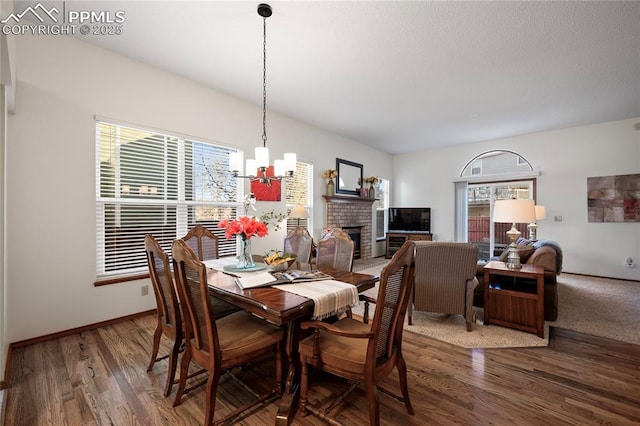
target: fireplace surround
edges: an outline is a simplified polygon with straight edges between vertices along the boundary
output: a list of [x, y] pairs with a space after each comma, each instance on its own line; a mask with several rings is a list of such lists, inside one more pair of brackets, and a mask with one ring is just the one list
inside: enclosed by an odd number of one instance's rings
[[372, 257], [372, 251], [373, 213], [372, 209], [373, 203], [377, 200], [350, 196], [332, 195], [334, 196], [323, 195], [327, 205], [326, 214], [326, 228], [338, 228], [343, 230], [349, 234], [359, 233], [360, 245], [360, 259], [367, 259]]

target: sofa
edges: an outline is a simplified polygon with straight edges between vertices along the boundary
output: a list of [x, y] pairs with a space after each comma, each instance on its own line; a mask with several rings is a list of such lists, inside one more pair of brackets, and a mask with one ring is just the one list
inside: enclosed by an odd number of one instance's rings
[[[543, 266], [544, 270], [544, 313], [545, 321], [554, 321], [557, 319], [558, 309], [557, 276], [562, 272], [562, 251], [557, 242], [550, 240], [529, 241], [523, 238], [519, 238], [516, 243], [523, 264]], [[484, 296], [483, 292], [484, 286], [479, 284], [474, 291], [473, 305], [477, 307], [484, 307], [483, 300]], [[484, 277], [484, 263], [478, 263], [476, 271], [476, 275], [480, 283], [483, 283]], [[508, 248], [499, 256], [491, 259], [505, 261]]]

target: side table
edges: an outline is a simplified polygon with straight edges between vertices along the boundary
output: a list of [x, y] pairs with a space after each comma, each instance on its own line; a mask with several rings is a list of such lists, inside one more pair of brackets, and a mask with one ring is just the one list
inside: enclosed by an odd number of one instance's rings
[[504, 262], [492, 261], [484, 265], [484, 325], [495, 324], [538, 334], [539, 338], [544, 338], [544, 268], [540, 266], [523, 264], [520, 269], [509, 268]]

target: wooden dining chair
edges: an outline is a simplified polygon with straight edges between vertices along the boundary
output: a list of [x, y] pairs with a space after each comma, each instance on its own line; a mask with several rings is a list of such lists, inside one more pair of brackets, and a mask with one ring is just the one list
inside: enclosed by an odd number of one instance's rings
[[342, 270], [351, 271], [353, 265], [354, 247], [354, 243], [346, 232], [340, 229], [332, 229], [325, 234], [318, 242], [317, 247], [316, 267], [319, 269], [325, 267]]
[[218, 237], [209, 230], [209, 229], [202, 225], [196, 225], [190, 229], [186, 235], [181, 238], [191, 249], [198, 257], [200, 261], [220, 258], [219, 257], [219, 248]]
[[289, 231], [284, 240], [284, 249], [283, 253], [290, 253], [296, 255], [296, 262], [300, 265], [309, 264], [310, 262], [313, 243], [313, 239], [306, 228], [298, 227], [290, 231]]
[[[215, 259], [219, 258], [219, 248], [218, 237], [207, 228], [201, 225], [196, 225], [190, 229], [186, 235], [181, 238], [197, 256], [200, 261]], [[220, 318], [240, 310], [239, 308], [211, 295], [216, 319]]]
[[182, 313], [185, 325], [185, 349], [181, 361], [180, 378], [174, 406], [180, 405], [185, 390], [186, 380], [190, 362], [193, 361], [208, 372], [206, 387], [205, 425], [210, 425], [214, 419], [217, 390], [221, 374], [232, 368], [244, 365], [266, 354], [275, 353], [276, 365], [276, 380], [272, 391], [257, 397], [255, 401], [239, 407], [216, 423], [223, 423], [263, 401], [281, 393], [282, 367], [283, 330], [245, 311], [239, 311], [216, 320], [213, 305], [209, 296], [206, 267], [183, 240], [175, 240], [172, 247], [175, 279], [181, 302]]
[[[320, 321], [303, 322], [300, 328], [313, 330], [313, 334], [302, 340], [299, 345], [300, 360], [302, 368], [299, 413], [305, 417], [309, 412], [327, 421], [330, 411], [334, 408], [360, 383], [364, 384], [368, 402], [370, 425], [379, 425], [379, 410], [378, 389], [404, 402], [408, 413], [413, 415], [414, 411], [411, 404], [408, 390], [406, 364], [402, 354], [402, 336], [404, 319], [412, 288], [415, 271], [415, 244], [408, 240], [394, 255], [390, 262], [382, 271], [372, 324], [366, 324], [355, 319], [347, 317], [331, 324]], [[310, 371], [312, 367], [355, 382], [349, 389], [326, 408], [322, 410], [311, 405], [308, 396]], [[395, 366], [398, 371], [399, 382], [402, 396], [396, 395], [378, 385], [380, 381], [391, 373]], [[331, 424], [336, 424], [335, 420], [330, 419]], [[323, 379], [320, 374], [317, 379]]]
[[[152, 353], [147, 371], [151, 371], [155, 363], [168, 357], [169, 361], [164, 395], [168, 397], [174, 383], [178, 357], [183, 338], [183, 325], [168, 254], [164, 251], [157, 240], [152, 235], [147, 234], [144, 239], [149, 272], [157, 304], [156, 316], [157, 324], [154, 333]], [[169, 354], [157, 358], [162, 335], [173, 341]]]

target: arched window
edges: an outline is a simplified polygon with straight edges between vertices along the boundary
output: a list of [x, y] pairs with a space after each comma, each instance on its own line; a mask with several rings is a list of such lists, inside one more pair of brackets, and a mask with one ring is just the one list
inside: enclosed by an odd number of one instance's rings
[[[493, 150], [479, 154], [468, 161], [464, 166], [456, 183], [456, 240], [471, 242], [479, 247], [480, 259], [485, 261], [502, 250], [508, 243], [506, 232], [512, 224], [492, 223], [492, 216], [493, 206], [496, 200], [505, 199], [535, 199], [535, 177], [539, 174], [527, 159], [518, 153], [507, 150]], [[527, 224], [516, 224], [517, 228], [521, 231], [523, 238], [527, 236]]]
[[475, 177], [473, 178], [501, 175], [525, 173], [534, 171], [532, 165], [522, 156], [512, 151], [506, 150], [492, 150], [480, 154], [468, 161], [460, 173], [460, 177]]

